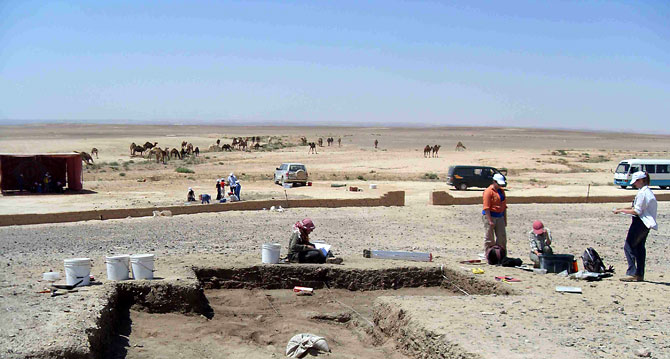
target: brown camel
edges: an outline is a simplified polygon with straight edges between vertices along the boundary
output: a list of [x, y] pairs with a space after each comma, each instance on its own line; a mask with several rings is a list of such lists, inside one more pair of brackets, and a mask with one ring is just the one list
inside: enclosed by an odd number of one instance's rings
[[438, 157], [438, 153], [441, 146], [442, 145], [434, 145], [432, 148], [432, 157]]
[[246, 150], [247, 148], [247, 140], [242, 140], [238, 142], [238, 143], [240, 150]]
[[195, 147], [194, 152], [196, 157], [198, 157], [200, 152], [199, 147]]
[[225, 144], [222, 146], [222, 150], [228, 151], [232, 151], [232, 149], [231, 145], [227, 144]]
[[455, 150], [457, 151], [466, 150], [466, 148], [463, 143], [459, 141], [456, 146]]
[[186, 151], [189, 155], [193, 153], [194, 147], [191, 142], [186, 145]]
[[237, 138], [233, 138], [232, 143], [232, 145], [230, 145], [234, 148], [237, 147], [238, 143], [238, 139]]
[[310, 148], [309, 149], [308, 154], [314, 153], [315, 154], [319, 154], [316, 151], [316, 144], [313, 142], [311, 142], [308, 144]]
[[143, 154], [146, 150], [143, 146], [137, 145], [132, 149], [132, 156], [136, 156], [136, 155], [139, 151], [141, 157]]
[[92, 157], [95, 153], [96, 159], [100, 158], [98, 156], [98, 149], [94, 147], [94, 149], [93, 147], [91, 151], [91, 155]]
[[254, 150], [258, 150], [260, 149], [260, 145], [258, 142], [254, 144], [254, 147], [253, 145]]
[[165, 163], [166, 165], [166, 158], [167, 153], [159, 147], [155, 147], [150, 150], [148, 157], [148, 159], [150, 159], [152, 155], [156, 157], [156, 162], [158, 163], [162, 161], [164, 165]]
[[424, 148], [423, 153], [424, 153], [424, 157], [430, 157], [432, 148], [430, 145], [426, 145]]
[[323, 147], [323, 138], [318, 138], [318, 145], [319, 147]]
[[338, 140], [338, 147], [341, 147], [341, 143], [342, 139], [340, 138], [338, 138], [337, 142]]
[[80, 154], [81, 158], [84, 163], [88, 165], [90, 164], [94, 164], [93, 158], [87, 153], [85, 152], [73, 151], [76, 153]]
[[149, 150], [153, 148], [157, 145], [158, 142], [154, 142], [153, 144], [147, 141], [146, 143], [145, 141], [144, 148], [148, 150]]
[[134, 156], [135, 152], [135, 148], [138, 146], [133, 142], [132, 144], [131, 142], [130, 149], [130, 155], [133, 156]]
[[187, 141], [182, 141], [181, 146], [183, 148], [185, 148], [187, 145]]
[[305, 138], [304, 136], [300, 138], [301, 142], [302, 145], [305, 146], [308, 144], [307, 141], [306, 136]]
[[175, 158], [181, 159], [180, 154], [180, 152], [175, 148], [174, 148], [170, 151], [170, 155], [173, 157], [177, 157]]
[[374, 148], [376, 149], [378, 148], [378, 144], [380, 142], [376, 139], [375, 138], [374, 144]]

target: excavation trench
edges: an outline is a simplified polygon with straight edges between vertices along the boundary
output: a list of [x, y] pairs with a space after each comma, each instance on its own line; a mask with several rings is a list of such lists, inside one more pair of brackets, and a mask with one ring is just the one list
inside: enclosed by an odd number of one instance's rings
[[[120, 282], [103, 311], [97, 327], [89, 336], [90, 356], [112, 358], [192, 357], [251, 358], [283, 357], [288, 340], [295, 334], [312, 333], [326, 338], [334, 355], [341, 358], [466, 358], [443, 338], [415, 329], [408, 332], [410, 318], [406, 317], [402, 310], [374, 302], [380, 296], [435, 296], [512, 294], [496, 283], [480, 281], [458, 272], [437, 267], [399, 267], [387, 269], [348, 269], [344, 267], [309, 265], [262, 265], [239, 268], [193, 268], [198, 281], [184, 282]], [[298, 296], [291, 290], [295, 285], [316, 288], [313, 296]], [[429, 356], [416, 348], [424, 347], [433, 348]]]

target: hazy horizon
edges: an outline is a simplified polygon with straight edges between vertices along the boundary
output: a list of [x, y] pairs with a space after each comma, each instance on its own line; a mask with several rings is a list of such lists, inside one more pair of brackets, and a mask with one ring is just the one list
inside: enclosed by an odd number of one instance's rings
[[0, 124], [69, 123], [218, 124], [425, 127], [458, 126], [536, 128], [613, 132], [670, 133], [670, 129], [659, 125], [670, 111], [670, 27], [670, 3], [661, 1], [623, 1], [537, 2], [529, 0], [495, 3], [459, 0], [450, 3], [377, 1], [367, 2], [232, 2], [218, 3], [170, 0], [159, 3], [10, 1], [0, 1]]

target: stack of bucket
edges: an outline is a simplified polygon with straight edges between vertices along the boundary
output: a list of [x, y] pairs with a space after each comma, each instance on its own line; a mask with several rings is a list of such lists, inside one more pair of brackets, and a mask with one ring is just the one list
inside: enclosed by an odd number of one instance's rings
[[[132, 279], [153, 279], [154, 265], [154, 254], [139, 254], [137, 255], [126, 255], [106, 256], [105, 261], [107, 269], [107, 276], [108, 280], [120, 281], [130, 279], [129, 275], [132, 270]], [[73, 258], [64, 260], [66, 279], [67, 285], [73, 285], [81, 281], [78, 286], [85, 286], [90, 285], [90, 280], [91, 258]]]

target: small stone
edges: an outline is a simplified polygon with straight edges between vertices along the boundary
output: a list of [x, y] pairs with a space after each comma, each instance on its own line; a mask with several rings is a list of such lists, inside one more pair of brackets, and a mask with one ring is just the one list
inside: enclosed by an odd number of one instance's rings
[[651, 353], [648, 349], [642, 348], [639, 349], [635, 351], [635, 355], [639, 357], [651, 357]]

